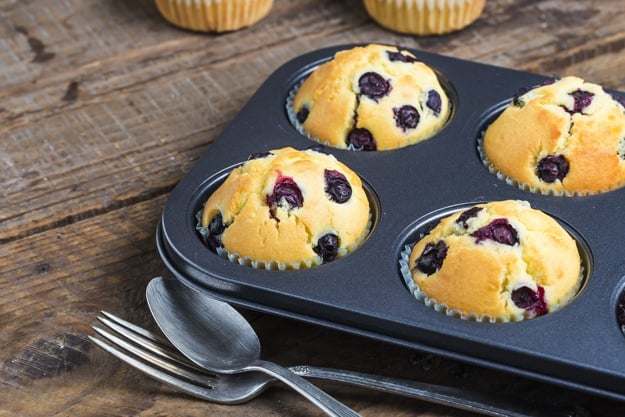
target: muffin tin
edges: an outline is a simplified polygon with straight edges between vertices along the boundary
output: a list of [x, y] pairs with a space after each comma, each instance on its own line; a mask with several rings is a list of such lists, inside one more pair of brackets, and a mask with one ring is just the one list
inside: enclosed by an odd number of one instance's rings
[[[196, 216], [205, 201], [232, 169], [252, 154], [286, 146], [303, 149], [317, 144], [299, 133], [289, 121], [285, 106], [289, 91], [321, 63], [329, 59], [337, 52], [357, 45], [342, 45], [301, 55], [282, 66], [270, 76], [200, 160], [170, 194], [157, 229], [157, 246], [164, 263], [180, 281], [205, 293], [236, 305], [344, 331], [620, 400], [625, 400], [625, 338], [616, 319], [616, 308], [625, 283], [625, 226], [622, 213], [625, 205], [625, 189], [584, 197], [563, 197], [534, 194], [506, 184], [488, 171], [478, 155], [477, 140], [486, 126], [499, 114], [519, 89], [541, 84], [547, 77], [447, 57], [416, 50], [409, 50], [437, 71], [454, 107], [446, 128], [430, 139], [401, 149], [375, 152], [361, 152], [324, 148], [361, 176], [372, 204], [372, 231], [360, 247], [348, 256], [314, 268], [282, 271], [257, 269], [232, 263], [208, 250], [196, 230]], [[577, 296], [561, 310], [530, 320], [512, 323], [482, 323], [446, 316], [418, 302], [405, 285], [399, 270], [400, 252], [426, 232], [442, 217], [482, 201], [523, 199], [557, 219], [577, 241], [583, 258], [585, 279]]]

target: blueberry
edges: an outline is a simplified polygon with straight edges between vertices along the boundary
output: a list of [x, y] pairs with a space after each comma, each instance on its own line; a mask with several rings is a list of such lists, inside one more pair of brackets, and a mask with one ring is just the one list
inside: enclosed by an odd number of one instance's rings
[[364, 151], [374, 151], [378, 148], [375, 140], [372, 135], [367, 129], [361, 128], [354, 128], [348, 135], [346, 142], [347, 145], [351, 145], [355, 150]]
[[331, 170], [325, 169], [324, 171], [325, 191], [331, 201], [341, 204], [347, 202], [351, 198], [352, 192], [351, 185], [343, 174], [335, 170]]
[[543, 158], [538, 162], [537, 169], [537, 175], [543, 182], [552, 183], [558, 180], [562, 181], [569, 171], [569, 164], [566, 158], [562, 154], [558, 155], [549, 155]]
[[322, 258], [323, 262], [328, 262], [333, 261], [336, 257], [338, 252], [339, 246], [339, 240], [338, 236], [332, 233], [327, 233], [319, 238], [317, 242], [317, 246], [312, 249], [316, 253]]
[[209, 235], [217, 235], [221, 234], [225, 230], [225, 226], [223, 223], [222, 213], [217, 213], [211, 220], [207, 228]]
[[221, 241], [221, 236], [226, 228], [223, 222], [222, 214], [218, 213], [211, 219], [207, 227], [207, 233], [205, 236], [205, 241], [207, 245], [212, 251], [216, 251], [216, 248], [224, 246]]
[[527, 87], [522, 87], [515, 93], [512, 102], [513, 105], [517, 107], [524, 107], [525, 103], [520, 97], [529, 91], [531, 89], [525, 88]]
[[298, 208], [302, 207], [303, 203], [303, 196], [301, 191], [296, 182], [291, 177], [280, 176], [275, 183], [272, 194], [266, 196], [266, 201], [267, 205], [274, 209], [279, 206], [289, 209]]
[[426, 106], [432, 110], [436, 116], [440, 115], [441, 110], [442, 106], [442, 102], [440, 94], [435, 90], [429, 90], [428, 93], [427, 101], [426, 102]]
[[306, 120], [309, 115], [310, 110], [309, 110], [308, 106], [304, 106], [296, 113], [296, 117], [299, 122], [303, 124]]
[[511, 246], [519, 243], [518, 233], [514, 227], [504, 218], [500, 218], [492, 221], [487, 225], [482, 227], [469, 235], [475, 237], [478, 243], [484, 240], [492, 240], [499, 243]]
[[390, 91], [391, 87], [390, 83], [386, 80], [379, 74], [374, 72], [367, 72], [360, 77], [358, 82], [360, 94], [362, 94], [376, 101], [380, 98], [384, 97]]
[[571, 110], [567, 109], [571, 114], [578, 113], [583, 113], [584, 109], [589, 106], [592, 102], [595, 93], [593, 93], [579, 89], [569, 94], [574, 98], [574, 108]]
[[390, 61], [393, 62], [397, 61], [407, 63], [413, 63], [418, 62], [418, 59], [409, 55], [405, 55], [398, 51], [387, 51], [387, 55]]
[[420, 116], [416, 108], [410, 105], [405, 105], [399, 108], [393, 108], [393, 112], [396, 124], [396, 126], [400, 128], [404, 131], [415, 128], [419, 124]]
[[539, 286], [536, 292], [527, 286], [523, 286], [512, 291], [511, 298], [516, 306], [525, 310], [525, 316], [528, 318], [532, 318], [546, 314], [548, 311], [548, 307], [544, 295], [544, 288]]
[[423, 251], [417, 260], [415, 267], [422, 272], [428, 275], [430, 275], [434, 273], [442, 267], [442, 264], [447, 254], [448, 248], [447, 244], [442, 239], [434, 244], [432, 243], [427, 243]]
[[457, 218], [456, 223], [460, 224], [466, 229], [468, 226], [467, 221], [471, 218], [477, 216], [479, 212], [484, 208], [481, 207], [473, 207], [461, 213], [459, 217]]

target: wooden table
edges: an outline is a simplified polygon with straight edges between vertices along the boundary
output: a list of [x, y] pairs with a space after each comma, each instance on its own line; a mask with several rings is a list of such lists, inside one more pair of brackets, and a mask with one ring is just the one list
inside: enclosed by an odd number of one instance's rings
[[[87, 338], [100, 310], [107, 310], [148, 328], [155, 329], [144, 298], [145, 284], [154, 276], [168, 274], [155, 249], [155, 226], [170, 191], [214, 141], [269, 74], [291, 58], [308, 51], [344, 43], [391, 43], [475, 61], [556, 76], [574, 74], [614, 89], [625, 90], [625, 3], [621, 0], [573, 1], [490, 0], [480, 20], [460, 33], [437, 37], [404, 36], [379, 28], [367, 16], [359, 0], [277, 0], [269, 16], [251, 28], [223, 35], [191, 33], [172, 27], [161, 18], [151, 0], [0, 1], [0, 11], [0, 416], [206, 416], [319, 416], [321, 412], [281, 385], [249, 403], [237, 406], [214, 405], [182, 395], [150, 379], [91, 344]], [[264, 357], [285, 365], [302, 363], [346, 368], [510, 394], [548, 404], [585, 407], [594, 416], [624, 415], [625, 404], [385, 344], [257, 313], [244, 312], [261, 336]], [[470, 416], [466, 413], [416, 400], [375, 393], [332, 383], [319, 385], [365, 416]]]

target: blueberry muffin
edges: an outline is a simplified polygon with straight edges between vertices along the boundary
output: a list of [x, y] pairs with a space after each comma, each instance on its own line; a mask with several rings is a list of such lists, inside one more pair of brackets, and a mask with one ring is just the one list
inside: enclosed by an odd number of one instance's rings
[[424, 1], [402, 0], [364, 0], [365, 9], [372, 19], [385, 28], [402, 33], [417, 35], [439, 35], [460, 30], [472, 23], [481, 15], [485, 4], [485, 0], [446, 0]]
[[334, 260], [355, 249], [367, 235], [370, 216], [369, 202], [361, 181], [357, 175], [333, 156], [312, 149], [301, 151], [287, 147], [255, 155], [231, 172], [223, 184], [209, 197], [204, 206], [199, 229], [209, 248], [218, 253], [228, 255], [238, 262], [269, 269], [293, 269], [317, 265]]
[[299, 129], [313, 139], [336, 148], [368, 151], [396, 149], [430, 138], [443, 128], [451, 112], [449, 100], [434, 71], [409, 52], [389, 46], [373, 44], [338, 52], [333, 59], [319, 66], [297, 90], [292, 103], [291, 115]]
[[476, 205], [466, 210], [457, 212], [445, 218], [428, 234], [418, 241], [411, 251], [407, 265], [406, 279], [417, 288], [430, 303], [439, 307], [443, 304], [449, 312], [458, 313], [461, 317], [490, 321], [516, 321], [540, 316], [558, 309], [567, 303], [577, 292], [581, 279], [581, 260], [575, 240], [551, 217], [539, 210], [531, 208], [527, 202], [507, 200]]
[[578, 77], [565, 77], [555, 82], [534, 88], [514, 98], [511, 103], [486, 130], [483, 139], [483, 152], [486, 164], [494, 171], [516, 185], [536, 192], [560, 195], [585, 195], [603, 192], [623, 186], [625, 182], [625, 110], [619, 101], [605, 91], [601, 86], [586, 82]]
[[266, 16], [273, 5], [273, 0], [196, 0], [192, 1], [184, 0], [155, 0], [158, 11], [170, 23], [181, 28], [202, 32], [224, 32], [237, 30], [252, 25]]

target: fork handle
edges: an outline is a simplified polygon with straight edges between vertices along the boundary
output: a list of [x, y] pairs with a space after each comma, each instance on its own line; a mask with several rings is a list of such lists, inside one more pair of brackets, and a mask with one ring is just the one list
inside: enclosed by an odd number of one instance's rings
[[288, 369], [274, 363], [261, 360], [258, 360], [245, 368], [247, 370], [261, 371], [285, 383], [313, 403], [331, 417], [360, 417], [360, 415], [303, 378], [292, 372]]
[[296, 374], [301, 376], [335, 381], [389, 393], [411, 397], [488, 416], [499, 417], [573, 417], [577, 414], [572, 410], [564, 410], [560, 408], [551, 408], [532, 405], [519, 399], [513, 399], [469, 391], [462, 389], [410, 380], [406, 380], [343, 370], [305, 366], [293, 366], [288, 369]]

